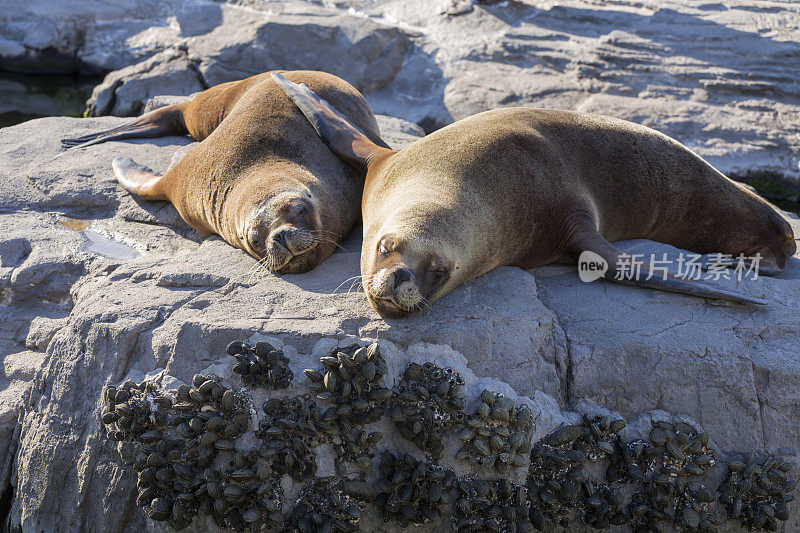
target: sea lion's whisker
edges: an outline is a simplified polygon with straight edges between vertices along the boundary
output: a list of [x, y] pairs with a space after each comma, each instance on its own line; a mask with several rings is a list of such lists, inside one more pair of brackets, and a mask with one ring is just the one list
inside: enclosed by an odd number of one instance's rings
[[[370, 282], [375, 275], [375, 274], [368, 275], [362, 276], [353, 283], [348, 290], [347, 294], [349, 295], [355, 287], [357, 291], [363, 290], [366, 291], [365, 281], [368, 286]], [[360, 285], [361, 289], [356, 288]]]
[[357, 275], [347, 279], [340, 283], [333, 292], [334, 294], [346, 283], [352, 280], [354, 280], [362, 277]]
[[265, 256], [254, 263], [250, 268], [248, 272], [248, 283], [252, 282], [254, 277], [262, 273], [262, 271], [268, 273], [270, 272], [269, 268], [265, 266], [266, 261], [269, 259]]
[[322, 242], [326, 242], [332, 244], [343, 251], [347, 250], [343, 247], [337, 242], [329, 238], [324, 237], [315, 235], [314, 237], [313, 235], [314, 243], [315, 244]]
[[330, 235], [335, 238], [341, 238], [341, 235], [335, 232], [328, 230], [320, 229], [316, 229], [314, 230], [304, 230], [307, 231], [313, 234], [322, 233], [326, 233]]

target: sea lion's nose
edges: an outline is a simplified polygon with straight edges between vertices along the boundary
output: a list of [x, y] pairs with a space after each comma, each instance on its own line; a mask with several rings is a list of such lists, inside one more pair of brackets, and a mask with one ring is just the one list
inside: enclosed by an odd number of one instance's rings
[[274, 232], [272, 237], [275, 242], [279, 244], [283, 247], [288, 250], [288, 247], [286, 239], [288, 232], [285, 228], [281, 228]]
[[403, 282], [411, 280], [411, 273], [406, 269], [401, 267], [394, 270], [393, 274], [394, 280], [394, 288], [397, 289]]

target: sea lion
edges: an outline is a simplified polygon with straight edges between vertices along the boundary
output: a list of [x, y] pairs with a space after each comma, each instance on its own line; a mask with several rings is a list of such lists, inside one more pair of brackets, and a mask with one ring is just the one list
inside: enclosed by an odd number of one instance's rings
[[365, 291], [372, 306], [384, 317], [402, 317], [414, 313], [466, 281], [504, 264], [527, 269], [551, 263], [573, 263], [583, 251], [595, 252], [608, 263], [607, 280], [747, 304], [764, 304], [763, 300], [672, 275], [664, 279], [648, 262], [635, 279], [616, 279], [631, 259], [608, 242], [642, 237], [700, 253], [717, 252], [739, 256], [761, 255], [760, 272], [770, 274], [781, 272], [796, 246], [790, 225], [763, 199], [729, 179], [682, 144], [650, 128], [604, 116], [546, 109], [508, 108], [484, 112], [442, 128], [398, 152], [374, 144], [339, 112], [306, 87], [275, 76], [333, 151], [345, 160], [368, 171], [361, 208], [364, 232], [361, 262]]
[[[187, 134], [199, 141], [177, 165], [161, 176], [127, 158], [116, 158], [112, 165], [119, 182], [128, 192], [146, 200], [170, 200], [187, 223], [204, 234], [218, 234], [235, 247], [244, 249], [272, 270], [284, 273], [297, 273], [311, 270], [332, 253], [358, 217], [364, 175], [345, 164], [328, 149], [293, 103], [276, 84], [268, 72], [239, 81], [220, 84], [200, 93], [191, 100], [152, 111], [121, 127], [61, 142], [67, 147], [83, 147], [107, 141], [132, 138]], [[277, 71], [291, 79], [308, 85], [335, 104], [377, 144], [382, 145], [376, 120], [368, 104], [357, 90], [340, 78], [323, 72], [305, 71]]]

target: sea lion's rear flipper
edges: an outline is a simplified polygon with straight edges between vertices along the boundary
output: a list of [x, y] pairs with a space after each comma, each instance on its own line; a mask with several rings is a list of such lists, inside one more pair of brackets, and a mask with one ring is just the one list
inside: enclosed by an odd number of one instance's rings
[[124, 125], [112, 129], [74, 138], [61, 139], [62, 149], [79, 148], [114, 140], [119, 140], [133, 138], [149, 138], [173, 135], [185, 135], [187, 131], [182, 115], [183, 103], [179, 103], [152, 111]]
[[354, 166], [365, 168], [381, 154], [389, 154], [394, 153], [386, 144], [379, 145], [373, 142], [354, 124], [345, 116], [304, 84], [297, 84], [278, 73], [273, 72], [271, 76], [303, 113], [334, 154]]
[[604, 275], [607, 280], [617, 283], [691, 295], [700, 297], [728, 301], [748, 305], [765, 305], [769, 302], [761, 298], [752, 297], [722, 288], [700, 280], [693, 280], [677, 276], [646, 261], [642, 261], [620, 250], [603, 238], [591, 222], [587, 222], [581, 229], [572, 233], [573, 237], [569, 249], [576, 255], [588, 251], [598, 255], [607, 263], [608, 268]]
[[162, 190], [162, 176], [156, 174], [150, 169], [142, 165], [135, 163], [132, 159], [125, 157], [116, 157], [112, 163], [112, 167], [119, 182], [127, 191], [134, 195], [146, 200], [168, 200]]

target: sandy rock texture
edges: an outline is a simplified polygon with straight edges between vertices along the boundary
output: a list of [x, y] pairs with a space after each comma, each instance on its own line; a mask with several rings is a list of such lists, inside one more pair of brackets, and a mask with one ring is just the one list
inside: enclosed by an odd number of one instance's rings
[[611, 115], [652, 126], [690, 146], [724, 172], [743, 176], [766, 172], [797, 181], [800, 158], [798, 76], [800, 72], [800, 8], [793, 2], [737, 0], [727, 2], [623, 0], [610, 3], [587, 1], [380, 0], [280, 1], [261, 0], [162, 2], [148, 0], [74, 3], [13, 0], [0, 16], [0, 67], [39, 72], [110, 72], [88, 103], [92, 115], [138, 115], [147, 99], [159, 94], [189, 94], [215, 84], [278, 68], [324, 69], [343, 77], [364, 92], [377, 112], [410, 120], [429, 131], [483, 110], [506, 106], [556, 107]]
[[[343, 339], [379, 339], [395, 357], [454, 362], [472, 388], [488, 386], [528, 402], [537, 417], [537, 440], [581, 412], [607, 408], [630, 418], [661, 409], [696, 420], [709, 433], [723, 455], [740, 451], [787, 452], [800, 448], [799, 350], [800, 260], [793, 259], [784, 275], [749, 282], [739, 289], [770, 299], [770, 306], [759, 310], [722, 306], [688, 297], [601, 283], [582, 284], [571, 269], [550, 268], [532, 273], [513, 268], [497, 269], [456, 290], [425, 313], [404, 321], [380, 319], [352, 284], [358, 273], [360, 241], [357, 229], [336, 254], [311, 273], [278, 277], [258, 270], [254, 260], [215, 237], [203, 239], [183, 223], [169, 204], [138, 202], [116, 185], [109, 161], [121, 154], [163, 172], [186, 152], [192, 140], [178, 137], [103, 144], [61, 153], [58, 139], [120, 125], [125, 119], [108, 117], [94, 119], [44, 118], [0, 130], [0, 357], [0, 487], [9, 527], [15, 531], [135, 531], [153, 527], [135, 504], [135, 475], [121, 464], [100, 420], [102, 387], [129, 379], [190, 380], [194, 373], [215, 371], [230, 379], [231, 358], [223, 354], [228, 341], [266, 335], [290, 346], [297, 375], [310, 358]], [[399, 148], [423, 133], [417, 126], [397, 118], [379, 117], [383, 136]], [[624, 243], [632, 251], [678, 252], [668, 247], [639, 241]], [[800, 528], [800, 514], [795, 503], [785, 532]], [[798, 219], [790, 219], [799, 235]]]

